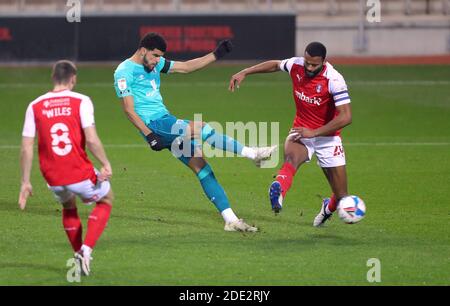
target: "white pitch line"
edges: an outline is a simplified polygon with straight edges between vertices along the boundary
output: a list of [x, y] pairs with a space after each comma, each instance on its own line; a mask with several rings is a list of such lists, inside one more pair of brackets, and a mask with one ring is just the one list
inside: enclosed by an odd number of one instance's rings
[[[345, 143], [344, 141], [344, 146], [353, 146], [357, 147], [372, 146], [449, 146], [450, 142], [397, 142], [399, 143], [383, 142], [375, 143], [365, 142]], [[118, 149], [127, 148], [147, 148], [147, 145], [137, 144], [107, 144], [103, 146], [106, 148], [120, 148]], [[0, 149], [20, 149], [21, 145], [0, 145]]]

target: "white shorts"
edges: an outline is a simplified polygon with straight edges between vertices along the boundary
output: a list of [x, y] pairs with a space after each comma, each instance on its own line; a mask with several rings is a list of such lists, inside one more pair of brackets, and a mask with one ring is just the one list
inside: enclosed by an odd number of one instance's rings
[[57, 201], [64, 203], [68, 201], [75, 196], [79, 196], [84, 203], [88, 205], [98, 201], [105, 196], [106, 196], [110, 189], [110, 181], [101, 181], [97, 180], [97, 184], [93, 184], [93, 182], [89, 179], [73, 184], [62, 186], [47, 186], [53, 193]]
[[307, 162], [311, 161], [313, 154], [315, 153], [317, 157], [318, 161], [318, 165], [322, 168], [338, 167], [346, 164], [344, 150], [340, 136], [319, 136], [321, 137], [309, 138], [301, 138], [300, 142], [304, 144], [308, 151], [308, 158]]

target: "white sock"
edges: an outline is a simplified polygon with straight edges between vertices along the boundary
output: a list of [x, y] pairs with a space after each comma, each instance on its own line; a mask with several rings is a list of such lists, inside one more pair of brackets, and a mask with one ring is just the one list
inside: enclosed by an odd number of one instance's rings
[[238, 220], [238, 218], [235, 214], [231, 208], [227, 208], [221, 212], [221, 214], [227, 224], [228, 223], [234, 222]]
[[256, 158], [256, 150], [253, 148], [249, 148], [251, 147], [244, 146], [242, 150], [241, 155], [244, 157], [246, 157], [253, 160]]
[[85, 255], [90, 256], [92, 252], [92, 248], [91, 248], [88, 246], [83, 244], [81, 248], [81, 250], [84, 256]]

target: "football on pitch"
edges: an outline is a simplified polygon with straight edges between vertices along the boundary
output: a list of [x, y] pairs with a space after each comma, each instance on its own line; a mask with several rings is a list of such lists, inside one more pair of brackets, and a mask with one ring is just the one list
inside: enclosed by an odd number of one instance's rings
[[338, 210], [338, 214], [341, 220], [348, 224], [353, 224], [358, 222], [362, 220], [366, 213], [366, 208], [365, 204], [362, 199], [354, 195], [353, 195], [342, 198], [339, 202], [337, 210]]

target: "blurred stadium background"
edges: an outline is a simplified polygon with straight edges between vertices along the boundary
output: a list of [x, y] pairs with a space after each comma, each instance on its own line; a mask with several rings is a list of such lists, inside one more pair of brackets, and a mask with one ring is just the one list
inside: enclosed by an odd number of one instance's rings
[[[51, 60], [67, 56], [80, 61], [118, 60], [130, 52], [134, 46], [131, 42], [136, 41], [141, 34], [156, 27], [172, 41], [172, 50], [177, 49], [177, 58], [183, 58], [193, 55], [188, 41], [180, 47], [180, 40], [191, 41], [200, 53], [210, 48], [218, 39], [233, 38], [240, 47], [228, 59], [250, 59], [277, 58], [301, 54], [305, 45], [312, 40], [324, 41], [333, 56], [349, 57], [360, 56], [421, 56], [450, 55], [450, 0], [381, 0], [381, 22], [368, 22], [366, 15], [373, 6], [372, 1], [354, 0], [83, 0], [77, 1], [55, 0], [0, 0], [0, 58], [3, 63], [13, 60]], [[61, 17], [65, 16], [75, 1], [81, 3], [81, 23], [67, 23]], [[212, 25], [216, 29], [199, 29], [193, 33], [175, 26], [198, 26]], [[45, 54], [35, 47], [35, 52], [23, 52], [23, 46], [45, 46]], [[260, 48], [265, 44], [274, 50], [264, 53]]]

